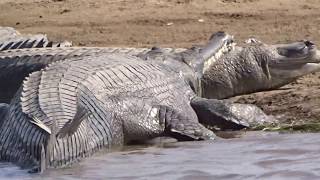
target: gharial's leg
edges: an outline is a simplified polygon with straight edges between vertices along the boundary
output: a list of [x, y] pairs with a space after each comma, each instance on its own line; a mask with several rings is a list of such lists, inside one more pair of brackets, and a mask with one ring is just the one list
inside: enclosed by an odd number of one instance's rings
[[164, 106], [159, 106], [158, 108], [159, 118], [161, 119], [165, 119], [166, 125], [166, 127], [165, 132], [169, 135], [181, 141], [188, 140], [207, 140], [214, 139], [215, 137], [214, 133], [206, 128], [196, 120], [192, 119], [186, 115], [188, 113], [181, 113], [170, 107]]
[[121, 117], [123, 125], [124, 130], [124, 134], [126, 142], [133, 142], [137, 141], [140, 142], [144, 142], [153, 138], [161, 136], [170, 136], [175, 138], [180, 141], [189, 140], [197, 140], [214, 139], [215, 136], [213, 132], [209, 130], [199, 123], [197, 119], [192, 119], [184, 115], [173, 108], [163, 105], [151, 105], [154, 103], [146, 103], [141, 100], [130, 101], [122, 102], [124, 103], [121, 107], [126, 109], [122, 109]]
[[221, 130], [239, 130], [245, 128], [249, 128], [254, 126], [272, 123], [278, 121], [274, 117], [266, 115], [261, 109], [254, 105], [248, 104], [232, 103], [224, 100], [208, 99], [197, 97], [191, 100], [191, 105], [197, 114], [200, 123], [206, 126], [210, 126], [215, 127]]

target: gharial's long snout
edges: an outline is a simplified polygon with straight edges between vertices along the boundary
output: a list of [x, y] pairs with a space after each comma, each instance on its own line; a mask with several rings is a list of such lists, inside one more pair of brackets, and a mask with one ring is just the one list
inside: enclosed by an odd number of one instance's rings
[[310, 41], [305, 40], [305, 41], [296, 42], [288, 44], [278, 44], [270, 46], [274, 49], [275, 57], [275, 58], [271, 64], [269, 65], [279, 65], [277, 66], [286, 65], [284, 66], [291, 65], [300, 65], [308, 63], [319, 63], [320, 61], [320, 51], [319, 51], [314, 43]]
[[281, 82], [286, 82], [291, 79], [295, 79], [300, 77], [311, 73], [320, 71], [320, 52], [317, 47], [313, 42], [304, 40], [306, 41], [301, 41], [288, 44], [281, 44], [271, 45], [272, 52], [274, 55], [273, 59], [268, 62], [271, 75], [274, 78], [273, 83], [280, 84], [285, 84]]

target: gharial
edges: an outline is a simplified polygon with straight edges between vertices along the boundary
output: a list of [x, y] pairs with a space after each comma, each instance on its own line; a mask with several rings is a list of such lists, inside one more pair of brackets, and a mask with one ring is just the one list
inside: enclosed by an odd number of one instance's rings
[[[232, 107], [243, 108], [238, 105], [212, 99], [208, 99], [199, 97], [218, 98], [276, 87], [304, 74], [318, 70], [319, 57], [315, 45], [308, 41], [279, 45], [267, 45], [259, 43], [240, 48], [226, 54], [213, 64], [209, 62], [213, 56], [230, 43], [231, 37], [224, 33], [215, 33], [206, 47], [198, 49], [194, 48], [178, 53], [167, 53], [154, 49], [137, 57], [116, 53], [105, 53], [100, 49], [92, 53], [73, 57], [74, 48], [64, 55], [66, 48], [29, 50], [28, 63], [22, 65], [32, 72], [24, 81], [9, 105], [1, 106], [1, 115], [6, 116], [0, 123], [0, 160], [14, 162], [22, 166], [39, 168], [41, 171], [48, 167], [57, 167], [67, 165], [104, 147], [110, 147], [124, 144], [129, 141], [142, 140], [165, 135], [173, 136], [180, 140], [203, 139], [214, 139], [214, 133], [203, 126], [198, 121], [206, 125], [214, 125], [218, 124], [223, 128], [237, 128], [247, 126], [245, 122], [234, 113]], [[9, 56], [10, 53], [27, 52], [20, 50], [2, 52], [4, 61], [0, 60], [2, 67], [12, 67], [17, 69], [18, 63], [24, 56]], [[225, 90], [218, 89], [218, 94], [213, 93], [219, 85]], [[288, 69], [297, 71], [297, 73], [288, 73]], [[227, 67], [225, 71], [214, 68]], [[264, 86], [255, 84], [257, 82], [262, 82]], [[249, 82], [249, 87], [244, 85]], [[58, 51], [60, 55], [54, 54]]]
[[[255, 65], [254, 57], [244, 58], [247, 56], [254, 56], [260, 52], [251, 52], [252, 47], [259, 46], [264, 46], [271, 51], [278, 50], [282, 53], [293, 53], [306, 50], [303, 41], [290, 44], [267, 45], [255, 39], [251, 38], [247, 40], [248, 44], [243, 47], [237, 46], [233, 43], [233, 37], [229, 36], [227, 43], [220, 47], [213, 41], [209, 42], [206, 47], [202, 48], [192, 47], [191, 49], [177, 48], [128, 48], [106, 47], [70, 47], [73, 43], [66, 41], [59, 43], [54, 43], [48, 40], [46, 36], [42, 34], [32, 35], [22, 35], [13, 28], [4, 27], [0, 27], [0, 80], [1, 84], [0, 89], [0, 103], [9, 103], [25, 77], [32, 72], [39, 70], [54, 62], [68, 59], [69, 57], [89, 56], [93, 54], [112, 53], [122, 53], [137, 56], [145, 60], [158, 60], [166, 64], [170, 64], [178, 71], [183, 68], [181, 72], [189, 82], [192, 88], [200, 88], [198, 83], [204, 83], [202, 90], [207, 85], [206, 80], [208, 75], [213, 73], [204, 73], [210, 66], [215, 72], [215, 80], [210, 83], [215, 83], [215, 91], [204, 91], [207, 95], [202, 96], [211, 98], [222, 99], [237, 95], [245, 94], [260, 91], [275, 89], [291, 82], [302, 76], [319, 70], [318, 62], [318, 58], [316, 54], [317, 50], [312, 42], [306, 41], [312, 52], [310, 58], [302, 59], [298, 62], [289, 59], [277, 61], [267, 58], [267, 64], [263, 65], [259, 64], [265, 71], [269, 71], [268, 80], [259, 78], [262, 71], [257, 73], [253, 72], [243, 72], [257, 67], [250, 67]], [[200, 51], [208, 51], [204, 58], [200, 56]], [[202, 89], [196, 89], [198, 95]], [[248, 78], [252, 78], [248, 86]], [[287, 49], [281, 47], [287, 45]], [[196, 75], [198, 77], [188, 77]], [[24, 48], [33, 48], [31, 49], [22, 49]], [[186, 66], [195, 66], [190, 68]], [[18, 46], [24, 44], [26, 46]], [[222, 54], [226, 54], [221, 58]], [[229, 89], [226, 92], [225, 88]]]

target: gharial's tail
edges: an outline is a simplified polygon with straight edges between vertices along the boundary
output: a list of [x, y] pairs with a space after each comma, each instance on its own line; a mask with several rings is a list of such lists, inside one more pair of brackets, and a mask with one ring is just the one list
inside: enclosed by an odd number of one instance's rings
[[44, 34], [34, 34], [36, 35], [31, 34], [29, 35], [25, 34], [21, 34], [13, 28], [9, 27], [1, 27], [0, 25], [0, 51], [8, 50], [13, 49], [35, 48], [56, 47], [67, 47], [72, 46], [72, 43], [70, 42], [65, 41], [60, 43], [52, 43], [54, 42], [48, 40], [47, 36]]
[[5, 103], [0, 103], [0, 129], [2, 125], [5, 120], [7, 113], [9, 109], [9, 105]]

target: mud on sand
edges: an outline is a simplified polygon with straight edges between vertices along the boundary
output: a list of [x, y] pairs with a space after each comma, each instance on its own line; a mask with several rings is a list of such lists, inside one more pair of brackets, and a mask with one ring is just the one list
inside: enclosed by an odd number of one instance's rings
[[[213, 32], [222, 30], [234, 35], [239, 42], [249, 37], [255, 37], [269, 43], [286, 42], [304, 39], [309, 39], [320, 45], [320, 1], [315, 0], [182, 0], [49, 0], [0, 0], [0, 25], [14, 27], [23, 33], [44, 33], [54, 40], [71, 40], [75, 45], [86, 46], [117, 46], [150, 47], [155, 45], [165, 47], [189, 47], [196, 44], [204, 43]], [[281, 122], [292, 124], [320, 122], [320, 73], [316, 73], [303, 78], [279, 90], [254, 94], [233, 98], [235, 101], [252, 103], [258, 105], [267, 113], [277, 116]]]

